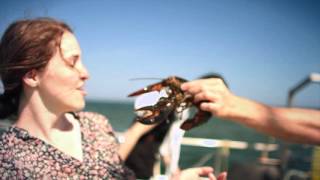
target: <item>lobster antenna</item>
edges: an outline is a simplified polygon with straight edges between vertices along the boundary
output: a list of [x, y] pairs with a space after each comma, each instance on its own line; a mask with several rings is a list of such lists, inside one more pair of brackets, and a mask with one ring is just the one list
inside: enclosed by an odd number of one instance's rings
[[129, 79], [130, 81], [141, 80], [163, 80], [163, 78], [133, 78]]

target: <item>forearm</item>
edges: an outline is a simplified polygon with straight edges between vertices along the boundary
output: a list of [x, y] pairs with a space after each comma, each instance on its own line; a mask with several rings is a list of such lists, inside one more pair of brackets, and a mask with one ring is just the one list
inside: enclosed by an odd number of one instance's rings
[[124, 142], [120, 144], [120, 147], [118, 152], [121, 158], [125, 161], [130, 153], [137, 143], [142, 136], [153, 129], [157, 124], [149, 125], [145, 125], [139, 122], [136, 122], [125, 132], [124, 137]]
[[124, 134], [124, 142], [120, 144], [119, 150], [118, 152], [122, 160], [125, 161], [138, 141], [139, 139], [142, 135], [135, 127], [134, 129], [134, 124], [132, 128], [131, 126]]
[[305, 109], [297, 108], [278, 108], [272, 107], [253, 101], [239, 97], [235, 97], [231, 107], [229, 111], [227, 119], [230, 119], [237, 122], [242, 123], [248, 126], [256, 129], [261, 132], [283, 139], [296, 142], [305, 143], [316, 144], [320, 144], [320, 111], [316, 110]]

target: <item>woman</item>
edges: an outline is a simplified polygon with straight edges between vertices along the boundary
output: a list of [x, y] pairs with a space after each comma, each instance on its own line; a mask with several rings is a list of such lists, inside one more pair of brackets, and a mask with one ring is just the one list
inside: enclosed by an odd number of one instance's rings
[[[8, 118], [15, 119], [14, 123], [8, 130], [4, 132], [0, 140], [0, 170], [1, 178], [7, 179], [15, 177], [19, 179], [63, 179], [67, 178], [80, 179], [134, 179], [134, 174], [124, 166], [118, 152], [118, 145], [111, 127], [106, 118], [96, 113], [80, 112], [84, 107], [85, 103], [84, 98], [86, 94], [84, 87], [85, 81], [90, 77], [81, 60], [81, 50], [78, 43], [69, 26], [62, 22], [47, 18], [17, 21], [10, 25], [2, 37], [0, 47], [0, 73], [4, 91], [0, 98], [0, 119]], [[213, 179], [212, 170], [203, 169], [197, 173], [207, 174]]]
[[81, 51], [79, 45], [70, 28], [66, 24], [51, 19], [20, 20], [10, 25], [2, 37], [0, 50], [1, 76], [5, 93], [1, 97], [1, 118], [16, 118], [15, 124], [2, 135], [0, 154], [1, 160], [0, 173], [3, 178], [17, 177], [18, 179], [31, 178], [55, 178], [59, 179], [68, 177], [79, 178], [104, 178], [129, 179], [134, 177], [132, 173], [124, 167], [117, 153], [117, 145], [110, 126], [103, 116], [92, 113], [70, 113], [80, 111], [85, 105], [84, 97], [86, 93], [84, 89], [84, 83], [90, 76], [81, 61]]

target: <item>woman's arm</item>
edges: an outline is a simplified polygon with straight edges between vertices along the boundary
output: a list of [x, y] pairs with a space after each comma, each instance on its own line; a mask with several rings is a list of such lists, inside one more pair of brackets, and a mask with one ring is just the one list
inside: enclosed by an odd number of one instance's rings
[[146, 133], [153, 129], [157, 124], [153, 125], [145, 125], [139, 122], [134, 122], [134, 123], [124, 134], [124, 142], [120, 144], [119, 150], [118, 152], [122, 160], [125, 161], [140, 138], [142, 136]]

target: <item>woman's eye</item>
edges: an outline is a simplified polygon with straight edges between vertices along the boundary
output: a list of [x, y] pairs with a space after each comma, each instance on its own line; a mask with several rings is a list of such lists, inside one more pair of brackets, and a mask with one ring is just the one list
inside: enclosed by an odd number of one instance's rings
[[70, 62], [70, 66], [74, 67], [76, 64], [76, 60], [74, 59]]
[[75, 57], [70, 59], [69, 58], [68, 64], [72, 67], [74, 67], [75, 66], [77, 62], [77, 58]]

